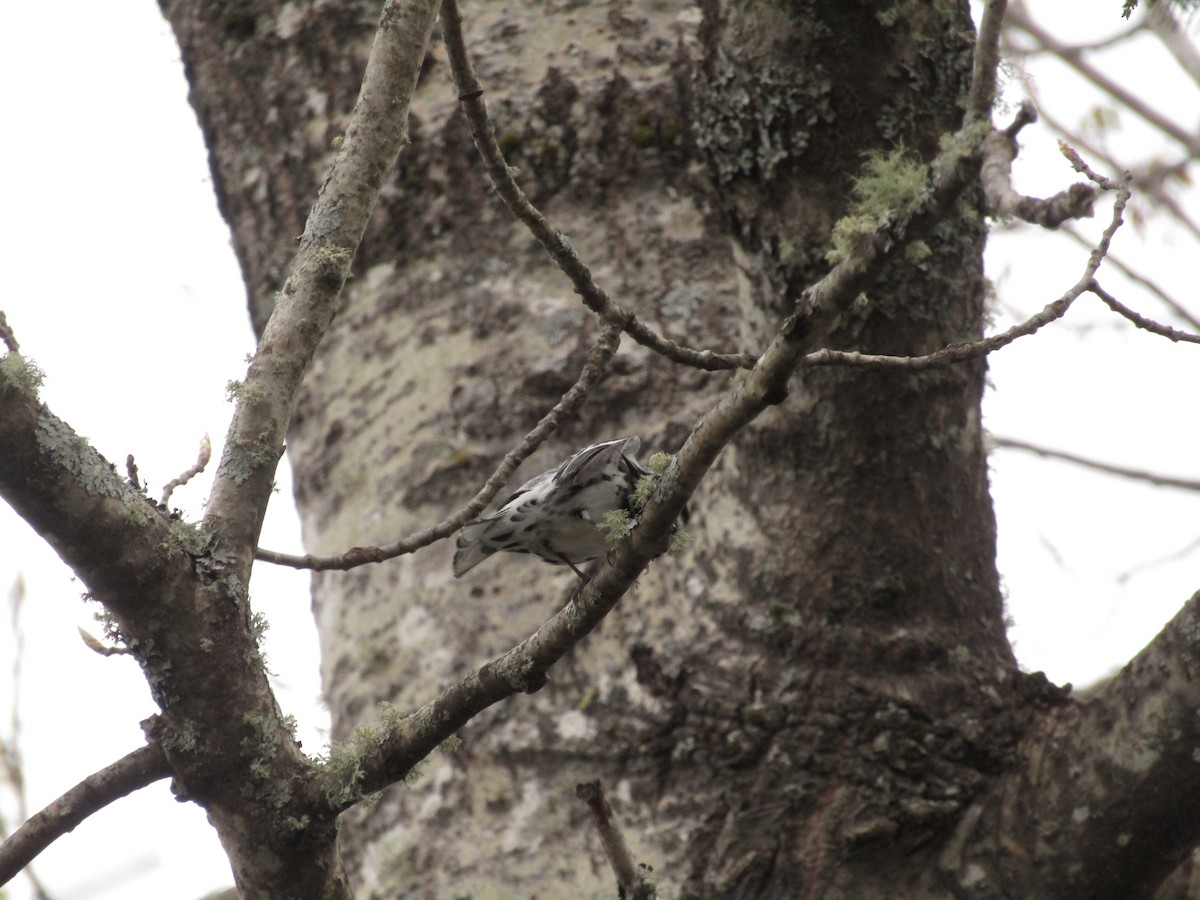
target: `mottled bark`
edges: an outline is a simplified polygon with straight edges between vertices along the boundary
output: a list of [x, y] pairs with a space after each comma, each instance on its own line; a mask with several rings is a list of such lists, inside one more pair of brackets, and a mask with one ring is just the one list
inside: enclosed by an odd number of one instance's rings
[[[985, 366], [979, 361], [920, 373], [801, 369], [786, 400], [759, 418], [726, 451], [691, 503], [690, 549], [653, 565], [607, 623], [555, 668], [545, 689], [489, 709], [464, 729], [457, 754], [433, 756], [420, 779], [342, 817], [343, 855], [361, 896], [608, 896], [613, 882], [573, 785], [602, 778], [639, 859], [655, 865], [664, 897], [1078, 896], [1079, 885], [1149, 886], [1189, 846], [1198, 826], [1181, 822], [1155, 858], [1110, 874], [1085, 847], [1108, 837], [1069, 830], [1077, 805], [1031, 799], [1019, 815], [1003, 799], [1029, 787], [1046, 759], [1069, 774], [1095, 724], [1061, 737], [1076, 722], [1106, 722], [1118, 699], [1079, 709], [1041, 679], [1019, 673], [1005, 636], [979, 409]], [[832, 224], [845, 214], [865, 152], [903, 147], [927, 163], [962, 120], [974, 41], [965, 4], [711, 3], [466, 5], [466, 28], [501, 144], [523, 183], [615, 298], [666, 333], [693, 346], [760, 352], [799, 292], [826, 272]], [[412, 144], [384, 189], [335, 321], [308, 377], [288, 434], [307, 551], [320, 554], [393, 540], [467, 500], [495, 461], [570, 385], [598, 329], [561, 275], [490, 193], [454, 96], [442, 46], [434, 39], [409, 125]], [[244, 4], [162, 4], [180, 40], [222, 198], [260, 327], [349, 111], [376, 12], [374, 4]], [[523, 558], [495, 558], [455, 582], [445, 544], [380, 565], [313, 576], [326, 692], [338, 741], [377, 717], [380, 701], [406, 711], [530, 633], [574, 589], [573, 575]], [[827, 344], [874, 353], [919, 354], [982, 334], [984, 228], [977, 193], [969, 192], [916, 252], [886, 268]], [[648, 449], [675, 449], [729, 378], [669, 366], [643, 348], [625, 345], [591, 401], [529, 468], [536, 472], [587, 441], [637, 432]], [[1033, 845], [1036, 823], [1072, 834], [1053, 854]], [[980, 823], [1003, 822], [1004, 845]]]

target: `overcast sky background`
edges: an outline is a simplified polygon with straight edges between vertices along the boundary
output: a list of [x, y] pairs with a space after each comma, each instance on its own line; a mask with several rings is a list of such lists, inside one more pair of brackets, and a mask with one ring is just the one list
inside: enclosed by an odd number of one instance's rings
[[[2, 307], [26, 354], [47, 371], [43, 400], [120, 468], [131, 452], [153, 493], [193, 462], [202, 435], [211, 434], [217, 460], [230, 415], [224, 385], [243, 376], [252, 342], [241, 279], [213, 199], [207, 164], [172, 36], [153, 3], [10, 4], [0, 34], [0, 83], [13, 130], [0, 148], [10, 232], [4, 246], [9, 269]], [[1020, 661], [1058, 682], [1086, 683], [1114, 669], [1145, 645], [1197, 587], [1199, 495], [1154, 489], [1009, 451], [995, 452], [992, 475], [1000, 535], [999, 554]], [[1195, 394], [1200, 348], [1172, 343], [1136, 330], [1085, 295], [1065, 320], [992, 356], [985, 424], [992, 432], [1119, 463], [1197, 478], [1200, 425]], [[81, 585], [28, 526], [0, 502], [0, 592], [23, 578], [21, 732], [31, 812], [143, 742], [138, 722], [155, 710], [134, 661], [96, 656], [79, 641], [77, 625], [99, 634]], [[113, 805], [55, 844], [34, 865], [58, 900], [193, 898], [231, 882], [227, 862], [199, 807], [173, 802], [165, 780]], [[318, 651], [310, 614], [307, 574], [259, 564], [251, 586], [253, 602], [271, 622], [266, 648], [284, 710], [298, 716], [306, 750], [323, 748], [327, 716], [319, 706]], [[1025, 228], [993, 238], [987, 263], [998, 288], [997, 328], [1007, 327], [1057, 297], [1081, 275], [1088, 254], [1066, 238]], [[1121, 231], [1114, 250], [1194, 306], [1196, 243], [1154, 222]], [[1172, 96], [1173, 119], [1195, 132], [1200, 99], [1162, 51], [1145, 41], [1115, 51], [1125, 86], [1153, 97]], [[1049, 129], [1034, 125], [1023, 132], [1018, 189], [1046, 196], [1078, 179], [1061, 159]], [[1120, 4], [1071, 1], [1039, 6], [1045, 22], [1077, 42], [1118, 30]], [[1069, 123], [1084, 120], [1094, 100], [1060, 65], [1030, 64], [1043, 102]], [[286, 465], [263, 532], [265, 547], [301, 550]], [[16, 635], [0, 620], [0, 732], [8, 736]], [[1132, 161], [1160, 141], [1127, 115], [1108, 142]], [[1162, 308], [1106, 269], [1100, 281], [1129, 305], [1162, 318]], [[171, 499], [191, 520], [199, 517], [212, 480], [207, 472]], [[1111, 200], [1104, 197], [1086, 231], [1097, 236], [1107, 222]], [[15, 812], [11, 793], [0, 786], [0, 808], [11, 825]], [[23, 877], [7, 887], [16, 900], [30, 895]]]

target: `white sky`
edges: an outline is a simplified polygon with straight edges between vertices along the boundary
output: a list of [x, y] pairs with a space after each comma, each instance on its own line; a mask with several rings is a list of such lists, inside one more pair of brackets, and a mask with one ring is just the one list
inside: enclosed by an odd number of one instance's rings
[[[153, 492], [193, 462], [201, 435], [211, 434], [217, 459], [232, 408], [224, 400], [225, 382], [242, 377], [252, 344], [242, 283], [212, 196], [204, 149], [186, 95], [177, 49], [154, 4], [10, 4], [0, 36], [0, 85], [14, 130], [0, 146], [0, 170], [7, 172], [8, 288], [0, 302], [26, 353], [47, 371], [44, 401], [120, 468], [131, 451]], [[1142, 568], [1195, 542], [1200, 496], [1140, 486], [1002, 450], [993, 456], [993, 486], [1000, 532], [999, 560], [1016, 626], [1012, 632], [1022, 664], [1059, 682], [1085, 683], [1119, 665], [1145, 645], [1196, 588], [1198, 551], [1171, 563]], [[1115, 462], [1196, 478], [1200, 427], [1194, 396], [1200, 349], [1140, 333], [1086, 297], [1058, 324], [993, 356], [985, 423], [992, 432]], [[0, 592], [25, 579], [22, 739], [31, 812], [143, 742], [137, 722], [155, 711], [135, 662], [95, 655], [81, 644], [76, 625], [98, 632], [81, 585], [20, 519], [0, 503]], [[106, 809], [43, 853], [34, 868], [58, 900], [103, 900], [197, 896], [231, 882], [221, 849], [198, 807], [174, 802], [163, 781]], [[327, 717], [318, 704], [317, 648], [309, 611], [307, 574], [259, 566], [251, 594], [272, 625], [266, 646], [284, 710], [298, 715], [306, 748], [321, 749]], [[1087, 256], [1067, 239], [1030, 230], [993, 239], [987, 261], [999, 288], [1001, 329], [1060, 295], [1081, 273]], [[1121, 231], [1115, 250], [1194, 305], [1195, 243], [1155, 225]], [[1046, 128], [1026, 128], [1018, 188], [1045, 196], [1074, 180]], [[300, 549], [285, 469], [279, 499], [271, 507], [262, 543], [274, 549]], [[1163, 54], [1136, 51], [1140, 64], [1120, 67], [1125, 82], [1160, 96], [1173, 71]], [[1108, 17], [1076, 0], [1051, 5], [1066, 21], [1107, 33], [1118, 28], [1116, 0]], [[7, 623], [0, 623], [0, 734], [8, 729], [13, 639]], [[212, 481], [207, 474], [176, 493], [171, 503], [197, 519]], [[1156, 316], [1160, 308], [1102, 269], [1101, 281], [1129, 305]], [[1056, 69], [1032, 67], [1044, 102], [1051, 102], [1067, 84]], [[1194, 130], [1199, 106], [1193, 90], [1177, 103], [1177, 121]], [[1060, 118], [1079, 121], [1092, 101], [1073, 93], [1058, 108]], [[1144, 132], [1127, 116], [1113, 144], [1145, 147]], [[1098, 234], [1109, 214], [1103, 202], [1087, 230]], [[8, 886], [14, 900], [28, 896], [28, 884], [20, 877]], [[0, 809], [12, 821], [12, 797], [0, 788]]]

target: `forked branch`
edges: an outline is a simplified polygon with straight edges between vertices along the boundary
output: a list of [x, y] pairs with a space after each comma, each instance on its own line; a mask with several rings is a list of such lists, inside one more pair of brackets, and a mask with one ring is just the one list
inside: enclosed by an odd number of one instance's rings
[[28, 820], [0, 845], [0, 886], [14, 877], [53, 841], [71, 831], [91, 815], [113, 802], [173, 773], [158, 744], [147, 744], [101, 770], [90, 775]]

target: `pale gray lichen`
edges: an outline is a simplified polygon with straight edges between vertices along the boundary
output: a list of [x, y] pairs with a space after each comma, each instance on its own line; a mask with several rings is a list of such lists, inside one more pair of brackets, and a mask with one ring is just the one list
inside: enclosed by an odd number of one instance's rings
[[11, 352], [0, 358], [0, 382], [6, 390], [13, 390], [36, 397], [44, 381], [45, 373], [36, 363], [19, 353]]
[[64, 422], [50, 415], [42, 415], [39, 419], [36, 431], [38, 446], [58, 466], [65, 469], [73, 475], [76, 481], [89, 495], [96, 496], [120, 497], [122, 481], [116, 474], [115, 467], [105, 459], [81, 437], [73, 432]]

